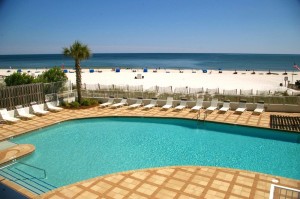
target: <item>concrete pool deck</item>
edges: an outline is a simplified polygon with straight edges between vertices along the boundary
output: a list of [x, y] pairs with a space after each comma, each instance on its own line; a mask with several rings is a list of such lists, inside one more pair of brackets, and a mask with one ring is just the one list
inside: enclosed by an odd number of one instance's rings
[[[103, 198], [189, 198], [269, 198], [270, 185], [273, 178], [279, 180], [280, 185], [300, 189], [300, 181], [296, 180], [279, 177], [246, 171], [213, 167], [193, 167], [179, 166], [165, 168], [147, 169], [140, 171], [132, 171], [104, 176], [88, 180], [54, 190], [41, 196], [37, 196], [21, 187], [7, 180], [3, 180], [2, 182], [32, 198]], [[144, 110], [143, 108], [129, 109], [125, 106], [117, 109], [95, 107], [91, 108], [74, 110], [75, 109], [65, 109], [61, 112], [51, 113], [45, 116], [37, 117], [31, 120], [21, 121], [15, 124], [0, 124], [0, 140], [4, 140], [38, 129], [67, 120], [74, 119], [92, 117], [121, 116], [160, 117], [168, 117], [196, 119], [198, 114], [187, 109], [180, 111], [175, 111], [171, 109], [164, 111], [156, 107], [149, 110]], [[241, 114], [237, 114], [233, 111], [229, 111], [223, 114], [214, 111], [206, 116], [205, 120], [226, 123], [266, 128], [269, 128], [270, 116], [272, 114], [291, 116], [300, 116], [300, 113], [276, 113], [265, 112], [259, 115], [254, 115], [251, 111], [247, 111]], [[204, 110], [201, 110], [200, 119], [205, 118]], [[140, 174], [146, 178], [139, 180]]]

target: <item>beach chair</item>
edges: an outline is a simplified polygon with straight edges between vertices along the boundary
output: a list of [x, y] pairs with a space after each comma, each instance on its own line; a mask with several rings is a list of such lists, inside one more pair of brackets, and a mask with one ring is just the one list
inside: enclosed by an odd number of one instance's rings
[[39, 104], [32, 104], [31, 106], [33, 110], [33, 113], [37, 115], [45, 115], [49, 113], [49, 111], [46, 111], [41, 109]]
[[152, 99], [148, 105], [144, 106], [145, 109], [150, 109], [156, 106], [157, 104], [157, 99]]
[[136, 108], [142, 106], [143, 102], [142, 104], [143, 99], [137, 99], [135, 103], [129, 106], [128, 108]]
[[161, 108], [163, 109], [168, 109], [172, 107], [173, 107], [173, 97], [168, 97], [167, 100], [166, 104]]
[[218, 99], [212, 99], [211, 104], [212, 105], [205, 110], [209, 111], [213, 111], [217, 109], [218, 109]]
[[187, 101], [185, 100], [181, 100], [180, 105], [176, 106], [175, 109], [176, 110], [182, 110], [187, 107]]
[[17, 106], [16, 105], [17, 114], [18, 112], [18, 117], [28, 119], [33, 119], [31, 118], [35, 117], [35, 115], [27, 113], [26, 114], [25, 108], [21, 105]]
[[245, 111], [246, 111], [247, 107], [246, 109], [246, 101], [244, 100], [240, 100], [238, 107], [235, 111], [235, 112], [242, 113]]
[[115, 108], [121, 107], [125, 105], [127, 105], [127, 98], [123, 98], [121, 101], [121, 102], [114, 104], [110, 107]]
[[104, 107], [112, 105], [114, 102], [114, 97], [110, 97], [107, 102], [104, 103], [99, 105], [99, 107]]
[[47, 107], [49, 111], [58, 112], [62, 110], [64, 109], [60, 107], [58, 107], [53, 105], [53, 102], [46, 102]]
[[200, 110], [203, 106], [203, 98], [199, 98], [198, 100], [197, 98], [196, 105], [190, 109], [192, 110], [190, 111], [196, 111]]
[[142, 74], [136, 74], [138, 75], [134, 78], [137, 79], [142, 79]]
[[230, 110], [230, 101], [224, 101], [222, 108], [219, 109], [219, 111], [224, 112], [228, 112], [226, 111]]
[[255, 108], [254, 113], [258, 113], [259, 114], [263, 112], [264, 112], [264, 103], [257, 103], [256, 110]]
[[0, 113], [1, 119], [5, 121], [6, 122], [11, 123], [15, 123], [19, 121], [20, 119], [13, 117], [10, 116], [7, 110], [8, 109], [2, 108], [4, 109], [0, 109]]

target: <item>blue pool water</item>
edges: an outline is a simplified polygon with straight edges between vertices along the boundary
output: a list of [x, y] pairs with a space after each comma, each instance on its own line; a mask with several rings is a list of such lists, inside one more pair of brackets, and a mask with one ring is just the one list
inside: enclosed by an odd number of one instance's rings
[[[180, 119], [144, 118], [95, 118], [70, 121], [48, 127], [11, 140], [18, 143], [29, 143], [35, 145], [36, 151], [21, 161], [47, 170], [47, 182], [57, 187], [97, 176], [123, 171], [153, 167], [181, 165], [197, 165], [214, 166], [235, 168], [300, 179], [300, 135], [295, 134], [256, 128], [252, 128], [222, 124]], [[15, 164], [14, 168], [22, 165]]]

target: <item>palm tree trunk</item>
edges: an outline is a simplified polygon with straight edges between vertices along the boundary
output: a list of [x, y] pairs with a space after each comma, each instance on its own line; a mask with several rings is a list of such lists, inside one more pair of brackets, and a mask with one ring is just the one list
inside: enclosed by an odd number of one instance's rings
[[82, 99], [81, 92], [81, 71], [80, 62], [79, 60], [75, 60], [75, 64], [76, 76], [76, 85], [78, 98], [78, 102], [81, 103], [81, 97]]

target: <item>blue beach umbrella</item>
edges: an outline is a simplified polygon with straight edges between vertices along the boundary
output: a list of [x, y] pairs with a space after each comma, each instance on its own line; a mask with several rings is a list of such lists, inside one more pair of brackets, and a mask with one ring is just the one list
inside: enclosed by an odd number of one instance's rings
[[18, 69], [17, 72], [20, 73], [23, 71], [20, 69]]
[[207, 73], [207, 69], [202, 69], [203, 74], [204, 73]]
[[120, 72], [120, 68], [116, 68], [116, 72]]
[[148, 72], [148, 70], [149, 69], [145, 68], [144, 67], [143, 72]]

